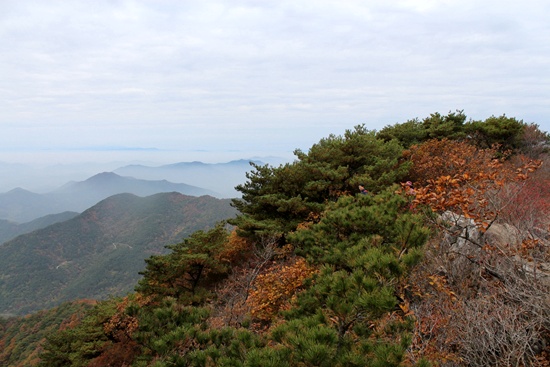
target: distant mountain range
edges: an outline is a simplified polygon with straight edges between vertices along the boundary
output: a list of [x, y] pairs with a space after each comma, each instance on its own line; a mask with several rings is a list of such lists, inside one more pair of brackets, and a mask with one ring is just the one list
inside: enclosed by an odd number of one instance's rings
[[[262, 164], [268, 164], [276, 166], [289, 162], [289, 158], [266, 156], [235, 160], [221, 163], [183, 162], [179, 162], [171, 164], [140, 161], [122, 161], [100, 162], [84, 161], [76, 163], [33, 163], [17, 164], [0, 161], [0, 193], [7, 192], [18, 187], [37, 193], [46, 193], [56, 189], [70, 181], [82, 181], [100, 172], [114, 172], [122, 176], [131, 176], [139, 179], [158, 180], [166, 180], [177, 183], [183, 183], [211, 190], [220, 194], [219, 198], [230, 198], [240, 196], [234, 189], [236, 185], [246, 182], [246, 172], [251, 170], [249, 163], [251, 161]], [[129, 167], [144, 167], [148, 170], [160, 168], [158, 171], [171, 166], [176, 167], [181, 171], [173, 178], [155, 174], [151, 175], [149, 171], [147, 176], [136, 176], [123, 172]]]
[[0, 195], [0, 218], [19, 223], [24, 223], [48, 215], [68, 211], [81, 212], [107, 197], [121, 193], [129, 193], [140, 196], [146, 196], [162, 192], [177, 192], [187, 195], [196, 196], [209, 195], [219, 198], [220, 194], [213, 191], [182, 183], [174, 183], [163, 180], [146, 180], [129, 177], [123, 177], [112, 172], [105, 172], [93, 176], [84, 181], [69, 183], [54, 191], [42, 195], [18, 188]]
[[216, 222], [235, 216], [237, 211], [230, 205], [230, 199], [217, 199], [210, 196], [192, 197], [173, 192], [141, 197], [131, 194], [118, 194], [105, 199], [75, 217], [17, 237], [0, 245], [0, 313], [26, 314], [41, 309], [52, 307], [65, 301], [80, 298], [104, 298], [110, 295], [122, 295], [132, 290], [139, 277], [138, 272], [144, 269], [144, 259], [154, 254], [164, 253], [167, 244], [180, 242], [187, 236], [197, 230], [212, 227]]
[[212, 164], [200, 162], [183, 162], [153, 167], [142, 165], [132, 165], [124, 166], [113, 171], [119, 175], [135, 177], [140, 179], [153, 180], [165, 179], [174, 182], [183, 182], [205, 188], [211, 190], [220, 194], [222, 198], [231, 198], [240, 197], [240, 193], [235, 190], [235, 186], [246, 182], [246, 173], [252, 170], [250, 163], [264, 164], [260, 161], [250, 160], [236, 160], [225, 163], [218, 163]]

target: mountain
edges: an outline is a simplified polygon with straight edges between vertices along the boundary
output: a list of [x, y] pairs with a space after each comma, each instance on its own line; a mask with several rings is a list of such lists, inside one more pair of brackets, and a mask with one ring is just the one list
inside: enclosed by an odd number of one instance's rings
[[172, 192], [143, 197], [130, 194], [118, 194], [105, 199], [74, 218], [18, 237], [0, 246], [0, 313], [24, 314], [57, 305], [65, 301], [80, 298], [102, 299], [110, 295], [120, 295], [131, 291], [139, 277], [138, 272], [144, 268], [144, 258], [165, 252], [164, 245], [180, 242], [192, 232], [210, 227], [217, 222], [234, 216], [236, 212], [228, 199], [222, 200], [208, 196], [194, 197]]
[[50, 193], [51, 197], [55, 198], [58, 203], [64, 203], [64, 206], [73, 206], [81, 208], [80, 211], [85, 209], [105, 198], [120, 193], [130, 193], [139, 196], [147, 196], [163, 192], [178, 192], [186, 195], [195, 196], [209, 195], [215, 197], [220, 195], [213, 191], [182, 183], [173, 183], [166, 180], [148, 180], [138, 179], [131, 177], [123, 177], [112, 172], [104, 172], [95, 175], [84, 181], [69, 183], [58, 189]]
[[16, 237], [19, 235], [31, 232], [38, 229], [44, 228], [55, 223], [62, 222], [71, 219], [79, 214], [79, 213], [67, 211], [62, 213], [48, 215], [26, 223], [20, 224], [5, 220], [0, 220], [0, 244]]
[[110, 196], [119, 193], [132, 193], [139, 196], [146, 196], [161, 192], [184, 192], [188, 195], [195, 196], [209, 195], [213, 196], [220, 195], [213, 191], [208, 190], [182, 183], [173, 183], [166, 180], [160, 180], [152, 181], [120, 176], [112, 172], [105, 172], [95, 175], [84, 181], [80, 182], [68, 183], [52, 193], [66, 195], [72, 194], [76, 196], [84, 194], [95, 193], [100, 196]]
[[111, 172], [105, 172], [93, 176], [84, 181], [68, 183], [54, 191], [44, 194], [38, 194], [22, 189], [15, 189], [0, 195], [0, 218], [21, 223], [30, 221], [46, 215], [68, 211], [81, 212], [107, 197], [121, 193], [129, 193], [141, 196], [145, 196], [163, 192], [178, 192], [186, 195], [199, 196], [203, 195], [220, 196], [216, 192], [181, 183], [172, 183], [165, 180], [157, 180], [153, 181], [120, 176]]
[[50, 196], [35, 193], [19, 188], [17, 188], [5, 193], [0, 194], [0, 218], [21, 223], [22, 222], [27, 222], [46, 215], [64, 211], [59, 209], [54, 200]]
[[247, 160], [241, 159], [223, 163], [218, 163], [212, 164], [200, 162], [183, 162], [154, 167], [142, 165], [130, 165], [117, 168], [114, 172], [121, 175], [151, 180], [160, 179], [165, 179], [175, 182], [185, 182], [189, 184], [206, 188], [214, 191], [220, 193], [222, 198], [229, 198], [240, 197], [240, 193], [233, 188], [238, 185], [246, 181], [246, 173], [252, 170], [250, 163], [263, 164], [262, 162], [255, 160]]
[[8, 163], [0, 161], [0, 188], [0, 192], [6, 192], [16, 187], [20, 187], [33, 192], [44, 193], [54, 190], [71, 180], [76, 181], [82, 181], [100, 172], [112, 171], [114, 169], [129, 163], [120, 161], [116, 162], [94, 162], [80, 161], [76, 163], [59, 163], [55, 162], [49, 163], [45, 162], [43, 163], [37, 162], [21, 164]]

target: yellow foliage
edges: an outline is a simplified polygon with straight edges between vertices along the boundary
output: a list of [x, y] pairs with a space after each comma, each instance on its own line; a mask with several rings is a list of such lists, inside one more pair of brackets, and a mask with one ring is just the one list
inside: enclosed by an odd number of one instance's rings
[[296, 258], [290, 265], [276, 265], [272, 267], [265, 273], [258, 275], [253, 284], [253, 289], [250, 293], [247, 302], [251, 309], [252, 316], [258, 319], [267, 321], [272, 319], [278, 311], [288, 306], [291, 299], [303, 284], [304, 280], [313, 275], [317, 270], [306, 263], [305, 259], [301, 258]]
[[216, 257], [220, 262], [225, 263], [233, 263], [240, 259], [252, 249], [252, 243], [244, 237], [239, 236], [234, 229], [230, 234], [221, 252], [216, 255]]

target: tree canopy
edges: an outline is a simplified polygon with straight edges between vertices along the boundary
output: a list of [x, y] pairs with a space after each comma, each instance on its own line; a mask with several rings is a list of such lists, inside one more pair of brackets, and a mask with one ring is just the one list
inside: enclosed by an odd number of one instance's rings
[[357, 126], [352, 130], [347, 130], [343, 136], [332, 135], [313, 145], [306, 154], [299, 150], [294, 151], [297, 158], [294, 162], [277, 167], [253, 165], [254, 171], [247, 175], [248, 181], [235, 188], [242, 193], [242, 199], [234, 199], [233, 204], [241, 214], [230, 222], [238, 227], [243, 235], [249, 236], [268, 233], [281, 236], [293, 231], [299, 223], [321, 214], [328, 203], [337, 200], [340, 196], [358, 193], [358, 185], [362, 185], [369, 191], [375, 193], [394, 183], [399, 182], [405, 178], [410, 165], [400, 163], [403, 147], [396, 141], [385, 142], [377, 137], [376, 132], [367, 130], [364, 126]]

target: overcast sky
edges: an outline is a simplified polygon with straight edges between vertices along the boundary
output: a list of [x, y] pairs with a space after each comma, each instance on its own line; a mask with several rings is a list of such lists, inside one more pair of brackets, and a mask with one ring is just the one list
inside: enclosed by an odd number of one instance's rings
[[156, 0], [146, 1], [56, 1], [0, 0], [0, 162], [49, 157], [60, 151], [75, 157], [91, 152], [98, 157], [163, 157], [167, 163], [200, 159], [220, 162], [257, 155], [290, 154], [296, 147], [305, 150], [329, 133], [340, 134], [360, 123], [376, 131], [387, 125], [460, 109], [472, 120], [503, 114], [539, 124], [543, 130], [550, 131], [550, 2], [546, 0], [505, 1], [501, 0], [381, 1], [358, 0], [272, 1], [267, 0], [195, 1]]

